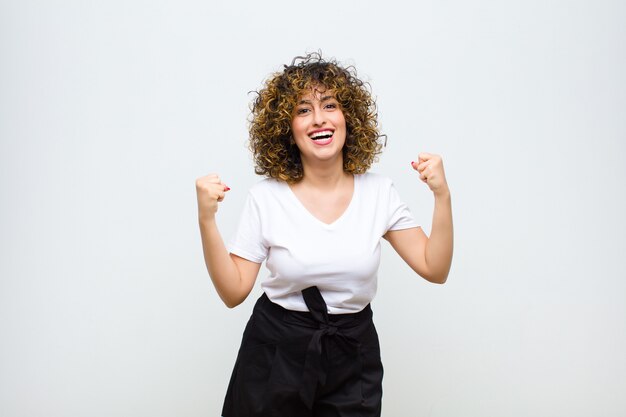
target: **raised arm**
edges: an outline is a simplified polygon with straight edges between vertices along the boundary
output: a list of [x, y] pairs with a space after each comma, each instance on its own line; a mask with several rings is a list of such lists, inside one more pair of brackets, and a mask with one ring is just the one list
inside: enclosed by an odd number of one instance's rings
[[414, 228], [387, 232], [384, 237], [408, 265], [417, 273], [430, 282], [442, 284], [446, 282], [451, 265], [453, 250], [453, 228], [450, 191], [445, 176], [442, 160], [440, 156], [426, 153], [419, 153], [418, 162], [412, 162], [412, 167], [419, 172], [421, 180], [428, 185], [434, 195], [434, 209], [431, 234], [428, 238], [421, 228]]
[[206, 267], [219, 296], [228, 307], [232, 308], [242, 303], [251, 291], [262, 264], [253, 262], [229, 253], [226, 248], [216, 223], [215, 215], [218, 209], [218, 203], [224, 200], [225, 194], [229, 189], [226, 185], [221, 182], [218, 175], [212, 174], [196, 179], [196, 190], [197, 194], [199, 223]]

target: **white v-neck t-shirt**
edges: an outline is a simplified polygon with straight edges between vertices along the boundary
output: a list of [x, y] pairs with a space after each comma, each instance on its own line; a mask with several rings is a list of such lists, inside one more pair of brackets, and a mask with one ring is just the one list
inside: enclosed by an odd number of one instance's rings
[[366, 173], [354, 175], [354, 187], [352, 199], [343, 214], [331, 224], [326, 224], [311, 214], [296, 196], [286, 182], [273, 179], [264, 179], [250, 189], [236, 234], [227, 247], [231, 253], [257, 263], [265, 262], [270, 274], [262, 281], [261, 285], [269, 299], [287, 309], [297, 311], [308, 311], [300, 291], [311, 286], [318, 286], [331, 314], [341, 314], [359, 312], [371, 302], [375, 295], [377, 287], [377, 273], [380, 261], [380, 240], [387, 231], [406, 229], [418, 226], [408, 208], [400, 198], [391, 180], [378, 174]]

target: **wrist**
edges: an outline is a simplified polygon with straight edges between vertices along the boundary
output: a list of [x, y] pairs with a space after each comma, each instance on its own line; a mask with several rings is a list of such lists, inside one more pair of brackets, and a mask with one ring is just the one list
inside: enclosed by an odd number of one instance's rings
[[451, 197], [450, 191], [448, 187], [442, 188], [444, 189], [434, 191], [433, 193], [436, 200], [440, 200], [444, 201], [446, 200], [450, 201]]
[[199, 217], [198, 219], [200, 224], [203, 225], [210, 225], [215, 224], [215, 215], [213, 214], [209, 215], [199, 215]]

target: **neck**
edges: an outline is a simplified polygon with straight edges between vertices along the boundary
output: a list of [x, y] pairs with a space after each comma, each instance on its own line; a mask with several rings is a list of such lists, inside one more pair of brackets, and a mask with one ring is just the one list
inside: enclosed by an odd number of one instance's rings
[[303, 170], [304, 174], [301, 183], [304, 185], [311, 186], [315, 188], [334, 188], [346, 179], [351, 177], [351, 174], [346, 173], [343, 169], [343, 162], [342, 158], [338, 158], [338, 159], [327, 164], [316, 164], [312, 166], [303, 161]]

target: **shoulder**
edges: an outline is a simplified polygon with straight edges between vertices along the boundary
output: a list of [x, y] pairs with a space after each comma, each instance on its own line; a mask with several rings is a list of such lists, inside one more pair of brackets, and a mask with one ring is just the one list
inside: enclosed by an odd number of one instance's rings
[[365, 173], [356, 175], [357, 180], [366, 187], [372, 189], [389, 189], [393, 184], [392, 180], [388, 177], [384, 175], [370, 172]]
[[278, 180], [271, 178], [264, 178], [259, 181], [255, 184], [249, 189], [249, 196], [255, 200], [264, 200], [268, 198], [273, 198], [280, 195], [285, 192], [288, 188], [287, 184], [283, 181]]
[[261, 193], [268, 190], [274, 189], [280, 186], [284, 182], [271, 178], [264, 178], [260, 180], [249, 189], [250, 193]]

